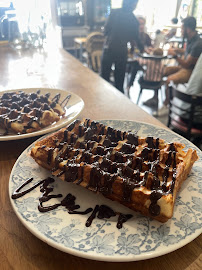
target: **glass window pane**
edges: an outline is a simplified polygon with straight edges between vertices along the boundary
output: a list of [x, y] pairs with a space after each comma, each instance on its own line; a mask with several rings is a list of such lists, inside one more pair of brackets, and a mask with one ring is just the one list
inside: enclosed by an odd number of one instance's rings
[[59, 13], [61, 21], [61, 25], [64, 26], [79, 26], [84, 25], [84, 5], [82, 0], [58, 0]]
[[96, 23], [101, 23], [105, 22], [107, 17], [109, 16], [110, 12], [110, 0], [95, 0], [94, 13], [94, 19]]

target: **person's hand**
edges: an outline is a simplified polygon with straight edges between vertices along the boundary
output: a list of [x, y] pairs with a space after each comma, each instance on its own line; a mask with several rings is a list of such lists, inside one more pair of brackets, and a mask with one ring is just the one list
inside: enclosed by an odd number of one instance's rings
[[153, 47], [148, 47], [149, 52], [152, 53], [154, 49]]
[[146, 49], [145, 47], [145, 51], [147, 54], [151, 54], [153, 50], [153, 48], [151, 47], [147, 47]]
[[169, 49], [167, 54], [172, 56], [176, 56], [176, 50], [171, 48]]

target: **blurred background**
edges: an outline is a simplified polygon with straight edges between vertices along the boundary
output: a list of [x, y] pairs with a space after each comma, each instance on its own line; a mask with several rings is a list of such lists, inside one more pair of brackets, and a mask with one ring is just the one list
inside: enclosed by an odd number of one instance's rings
[[[11, 1], [5, 0], [0, 0], [0, 14], [1, 22], [0, 27], [1, 31], [0, 40], [20, 41], [25, 40], [29, 45], [40, 46], [44, 41], [51, 29], [57, 32], [58, 42], [60, 42], [62, 47], [70, 51], [75, 49], [74, 37], [84, 37], [94, 31], [102, 31], [106, 21], [112, 9], [120, 8], [122, 5], [122, 0], [28, 0], [15, 0]], [[194, 16], [197, 20], [198, 31], [202, 31], [202, 0], [171, 0], [167, 1], [157, 0], [139, 0], [135, 15], [140, 15], [146, 17], [146, 30], [151, 36], [158, 29], [162, 31], [171, 29], [171, 18], [176, 17], [179, 19], [177, 27], [177, 35], [180, 35], [180, 30], [181, 20], [189, 15]]]

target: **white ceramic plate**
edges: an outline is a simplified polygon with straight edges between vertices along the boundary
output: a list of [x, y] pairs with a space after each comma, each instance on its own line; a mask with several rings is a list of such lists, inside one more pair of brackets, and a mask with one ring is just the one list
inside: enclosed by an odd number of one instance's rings
[[[40, 213], [37, 208], [40, 192], [38, 186], [35, 190], [16, 200], [11, 200], [13, 208], [21, 222], [37, 237], [43, 241], [56, 248], [65, 252], [78, 256], [96, 260], [109, 261], [134, 261], [157, 257], [173, 251], [187, 244], [197, 237], [202, 231], [201, 225], [202, 217], [202, 155], [200, 150], [187, 140], [168, 130], [147, 124], [129, 121], [115, 121], [109, 120], [101, 122], [119, 129], [137, 131], [138, 135], [159, 137], [164, 139], [168, 142], [179, 141], [185, 144], [187, 148], [193, 148], [197, 150], [200, 159], [195, 164], [187, 180], [183, 185], [178, 195], [175, 206], [173, 218], [164, 224], [150, 219], [134, 212], [115, 202], [110, 201], [101, 195], [97, 195], [79, 186], [56, 179], [54, 186], [54, 194], [62, 193], [65, 197], [69, 192], [76, 196], [76, 203], [81, 204], [81, 210], [103, 204], [107, 205], [116, 211], [128, 214], [133, 214], [133, 218], [126, 222], [120, 230], [116, 229], [117, 216], [106, 220], [95, 219], [90, 227], [85, 227], [85, 222], [90, 214], [85, 216], [79, 215], [70, 215], [64, 207], [45, 213]], [[32, 145], [24, 151], [18, 159], [11, 173], [9, 184], [9, 189], [10, 197], [14, 190], [30, 177], [34, 177], [34, 183], [45, 178], [50, 175], [48, 171], [38, 166], [29, 155], [29, 151], [33, 145]], [[56, 203], [62, 199], [53, 199], [49, 202], [49, 205]]]
[[[34, 92], [35, 92], [40, 89], [42, 94], [50, 93], [51, 94], [50, 98], [52, 98], [57, 94], [61, 94], [60, 101], [64, 100], [67, 95], [71, 94], [71, 97], [64, 109], [65, 109], [65, 115], [57, 122], [38, 131], [33, 132], [19, 135], [15, 134], [3, 136], [0, 136], [0, 141], [17, 140], [32, 137], [41, 135], [49, 133], [59, 129], [66, 125], [75, 119], [79, 114], [82, 110], [84, 106], [84, 103], [82, 99], [77, 95], [71, 92], [63, 90], [47, 88], [28, 88], [24, 89], [16, 89], [4, 91], [0, 92], [0, 96], [4, 93], [9, 91], [14, 92], [21, 90], [27, 93]], [[0, 131], [0, 135], [4, 132], [1, 128]]]

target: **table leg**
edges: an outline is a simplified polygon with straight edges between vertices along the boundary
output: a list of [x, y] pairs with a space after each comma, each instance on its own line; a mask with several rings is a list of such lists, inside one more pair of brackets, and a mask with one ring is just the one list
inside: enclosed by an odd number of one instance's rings
[[74, 54], [76, 58], [78, 58], [77, 45], [76, 41], [74, 44], [75, 44], [74, 47], [75, 47]]
[[82, 62], [83, 51], [83, 47], [81, 42], [80, 47], [80, 62]]

